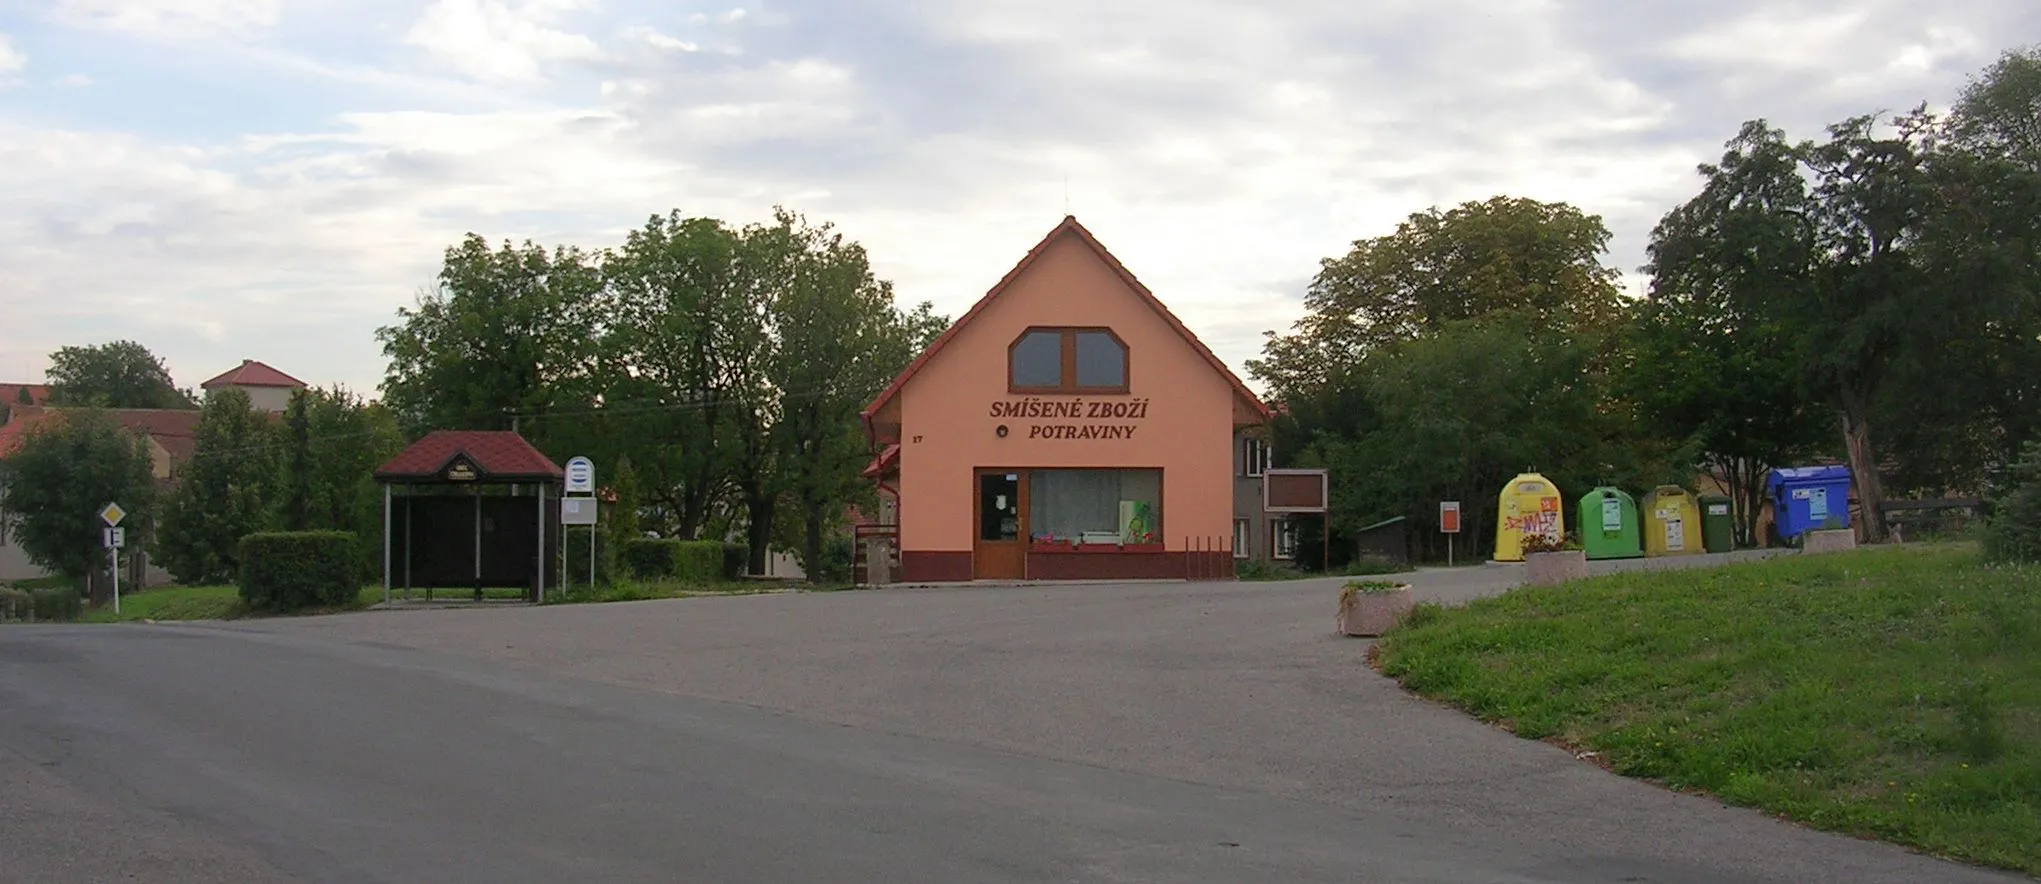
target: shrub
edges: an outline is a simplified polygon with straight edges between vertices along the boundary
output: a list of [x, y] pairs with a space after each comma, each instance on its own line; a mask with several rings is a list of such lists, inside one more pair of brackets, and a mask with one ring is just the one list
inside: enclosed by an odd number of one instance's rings
[[1985, 555], [1992, 561], [2041, 563], [2041, 443], [2030, 443], [2019, 461], [2013, 465], [1995, 491], [1987, 524], [1984, 545]]
[[31, 607], [34, 617], [39, 620], [60, 621], [74, 620], [83, 613], [84, 599], [76, 589], [67, 587], [35, 589], [31, 591]]
[[727, 580], [735, 581], [740, 579], [747, 573], [749, 561], [749, 549], [746, 544], [726, 542], [723, 546], [723, 577]]
[[[569, 584], [577, 587], [585, 584], [589, 577], [589, 536], [592, 529], [585, 527], [567, 527], [561, 542], [566, 568], [565, 577]], [[598, 584], [608, 585], [616, 579], [619, 564], [609, 532], [597, 530], [595, 546], [595, 579]]]
[[0, 588], [0, 621], [27, 619], [31, 612], [34, 601], [32, 594], [28, 591], [11, 588]]
[[[719, 542], [666, 539], [633, 539], [625, 544], [622, 551], [626, 570], [633, 578], [651, 580], [673, 580], [678, 582], [703, 584], [735, 579], [738, 575], [730, 571], [732, 557], [728, 550], [732, 545], [742, 550], [742, 545]], [[743, 556], [737, 555], [736, 562], [741, 566]]]
[[307, 607], [345, 607], [353, 604], [359, 595], [358, 569], [360, 559], [355, 535], [351, 532], [313, 531], [309, 532], [265, 532], [246, 535], [240, 541], [239, 591], [242, 601], [250, 608], [292, 612]]

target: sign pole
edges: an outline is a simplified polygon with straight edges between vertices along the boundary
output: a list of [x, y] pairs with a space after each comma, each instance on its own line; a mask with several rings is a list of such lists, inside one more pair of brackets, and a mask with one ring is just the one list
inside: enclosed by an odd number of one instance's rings
[[119, 566], [118, 548], [109, 546], [110, 571], [112, 578], [112, 589], [113, 609], [117, 615], [120, 611]]

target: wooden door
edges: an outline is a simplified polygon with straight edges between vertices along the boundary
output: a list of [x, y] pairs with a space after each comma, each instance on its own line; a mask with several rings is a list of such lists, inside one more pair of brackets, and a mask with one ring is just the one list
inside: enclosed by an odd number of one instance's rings
[[1025, 575], [1025, 551], [1028, 534], [1026, 523], [1026, 476], [1020, 471], [978, 470], [975, 485], [976, 538], [974, 544], [974, 577], [978, 579], [1020, 579]]

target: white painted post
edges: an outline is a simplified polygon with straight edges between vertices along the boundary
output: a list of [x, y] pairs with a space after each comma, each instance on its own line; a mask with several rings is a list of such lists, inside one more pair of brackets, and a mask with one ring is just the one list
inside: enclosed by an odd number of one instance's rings
[[[112, 580], [113, 609], [117, 615], [120, 610], [120, 604], [118, 547], [109, 544], [110, 569]], [[114, 529], [108, 529], [109, 532]]]

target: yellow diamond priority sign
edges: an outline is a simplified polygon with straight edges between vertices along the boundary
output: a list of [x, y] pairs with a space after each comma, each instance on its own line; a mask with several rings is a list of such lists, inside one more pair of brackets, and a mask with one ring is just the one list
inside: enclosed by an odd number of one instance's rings
[[99, 512], [99, 516], [109, 528], [117, 526], [127, 513], [116, 503], [110, 502]]

